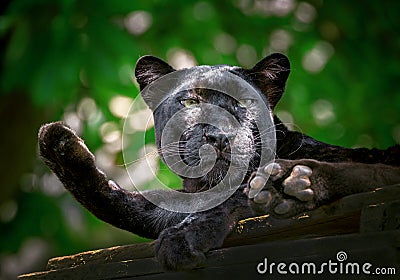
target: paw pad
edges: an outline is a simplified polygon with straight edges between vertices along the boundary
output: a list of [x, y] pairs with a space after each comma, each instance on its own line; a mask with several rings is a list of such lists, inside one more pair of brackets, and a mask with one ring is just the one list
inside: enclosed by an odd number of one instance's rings
[[269, 174], [271, 176], [276, 177], [281, 174], [282, 174], [282, 170], [281, 166], [277, 163], [270, 163], [264, 167], [263, 171], [265, 174]]
[[282, 202], [275, 207], [274, 212], [280, 215], [282, 215], [288, 213], [291, 209], [291, 205], [288, 200], [283, 200]]
[[[299, 164], [298, 165], [288, 164], [284, 160], [283, 163], [277, 162], [271, 163], [258, 170], [257, 174], [253, 177], [249, 183], [248, 196], [254, 204], [255, 209], [259, 208], [269, 212], [270, 206], [272, 211], [279, 215], [287, 215], [296, 211], [297, 204], [301, 203], [310, 202], [314, 199], [315, 195], [311, 187], [312, 184], [310, 178], [313, 172], [311, 168], [307, 166]], [[282, 194], [289, 195], [295, 199], [283, 198]], [[284, 179], [283, 182], [278, 179]], [[267, 179], [270, 182], [267, 184]], [[275, 185], [280, 184], [279, 187]]]
[[249, 195], [248, 193], [249, 198], [255, 198], [260, 191], [264, 186], [266, 184], [266, 180], [264, 177], [260, 176], [255, 176], [250, 182], [250, 186]]
[[313, 190], [309, 188], [311, 184], [309, 177], [312, 173], [311, 168], [303, 165], [298, 165], [293, 168], [291, 173], [289, 177], [285, 179], [282, 185], [284, 188], [284, 193], [293, 196], [302, 201], [309, 201], [313, 199], [314, 195]]
[[264, 204], [268, 206], [270, 203], [272, 199], [272, 195], [270, 191], [261, 191], [259, 194], [254, 197], [254, 202], [258, 204]]

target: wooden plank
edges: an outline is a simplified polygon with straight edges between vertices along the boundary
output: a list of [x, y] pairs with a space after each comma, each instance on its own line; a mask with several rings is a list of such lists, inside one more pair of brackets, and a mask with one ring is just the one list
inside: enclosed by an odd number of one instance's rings
[[269, 217], [258, 218], [257, 220], [249, 219], [242, 221], [244, 228], [236, 228], [234, 232], [225, 240], [224, 247], [238, 246], [242, 245], [255, 244], [263, 242], [278, 240], [289, 240], [293, 239], [317, 237], [342, 234], [354, 233], [359, 231], [360, 211], [356, 211], [345, 215], [338, 215], [330, 217], [299, 220], [291, 223], [286, 226], [271, 226], [273, 218]]
[[[335, 216], [327, 218], [314, 219], [294, 220], [289, 223], [271, 228], [269, 223], [273, 218], [268, 215], [242, 221], [232, 234], [228, 237], [224, 244], [225, 247], [253, 244], [261, 242], [276, 240], [284, 240], [305, 237], [350, 233], [359, 231], [358, 230], [360, 212], [356, 212], [345, 216]], [[47, 270], [53, 270], [84, 265], [90, 263], [102, 263], [115, 262], [130, 259], [140, 259], [154, 256], [154, 241], [149, 243], [143, 243], [120, 246], [90, 251], [68, 256], [52, 258], [48, 261]]]
[[[271, 262], [295, 262], [299, 263], [308, 262], [313, 262], [317, 264], [331, 260], [336, 261], [336, 254], [340, 251], [346, 252], [349, 260], [362, 263], [369, 262], [376, 266], [394, 267], [399, 266], [397, 258], [397, 251], [400, 247], [400, 230], [383, 232], [345, 235], [286, 241], [277, 241], [252, 245], [234, 247], [215, 250], [208, 253], [205, 265], [189, 272], [173, 272], [165, 273], [156, 261], [152, 258], [136, 260], [128, 260], [114, 263], [92, 264], [83, 265], [73, 268], [67, 268], [49, 271], [45, 273], [25, 275], [19, 278], [25, 280], [72, 279], [97, 279], [125, 279], [146, 277], [144, 279], [180, 279], [177, 277], [184, 277], [184, 279], [200, 279], [214, 275], [224, 275], [237, 280], [239, 275], [248, 278], [260, 277], [256, 271], [256, 266], [266, 258]], [[239, 271], [234, 268], [241, 267]]]
[[114, 247], [85, 252], [69, 256], [59, 257], [54, 258], [50, 259], [47, 265], [47, 270], [52, 270], [70, 267], [74, 267], [90, 263], [102, 263], [115, 262], [130, 259], [139, 259], [146, 258], [154, 256], [154, 241], [147, 243], [141, 243]]
[[[323, 206], [313, 211], [308, 212], [289, 219], [279, 219], [269, 215], [251, 218], [240, 221], [238, 225], [225, 241], [224, 246], [232, 246], [276, 240], [283, 240], [332, 235], [354, 233], [360, 231], [360, 217], [362, 210], [372, 205], [381, 204], [386, 205], [394, 201], [400, 200], [400, 184], [383, 188], [379, 188], [371, 192], [357, 194], [345, 197], [331, 204]], [[391, 229], [396, 229], [393, 225]], [[396, 213], [393, 209], [392, 213]]]
[[[369, 193], [364, 193], [346, 197], [330, 205], [324, 206], [316, 210], [288, 219], [280, 219], [267, 215], [244, 220], [239, 223], [237, 227], [225, 241], [224, 247], [239, 246], [261, 243], [268, 244], [277, 244], [271, 241], [279, 240], [281, 247], [293, 243], [284, 240], [298, 239], [308, 242], [319, 237], [360, 232], [360, 217], [361, 215], [368, 225], [369, 211], [374, 208], [370, 205], [380, 205], [376, 220], [383, 218], [384, 209], [393, 202], [391, 213], [393, 222], [385, 229], [396, 229], [398, 219], [399, 205], [395, 200], [400, 200], [400, 191], [399, 186], [381, 188]], [[20, 279], [59, 279], [63, 277], [67, 278], [72, 275], [83, 275], [88, 279], [104, 279], [111, 270], [116, 277], [126, 277], [126, 273], [132, 276], [147, 275], [161, 273], [162, 269], [154, 258], [154, 242], [128, 245], [91, 251], [69, 256], [54, 258], [48, 261], [48, 271], [21, 276]], [[214, 256], [210, 260], [221, 267], [227, 265], [226, 258], [231, 251], [235, 251], [238, 247], [226, 251], [214, 250], [207, 255]], [[242, 263], [243, 259], [239, 255], [235, 257]], [[247, 247], [256, 251], [260, 249], [256, 247]], [[267, 250], [277, 250], [277, 248], [271, 248]]]
[[400, 199], [395, 201], [387, 202], [382, 202], [370, 205], [363, 210], [361, 217], [360, 226], [360, 230], [363, 232], [374, 232], [379, 231], [400, 229]]

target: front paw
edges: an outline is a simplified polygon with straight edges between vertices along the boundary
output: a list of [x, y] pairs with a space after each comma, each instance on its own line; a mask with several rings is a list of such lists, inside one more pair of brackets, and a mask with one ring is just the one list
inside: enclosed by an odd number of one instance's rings
[[194, 244], [190, 244], [191, 237], [189, 232], [179, 228], [175, 227], [164, 229], [156, 241], [156, 256], [158, 260], [166, 270], [185, 270], [192, 269], [204, 263], [205, 259], [205, 254], [201, 250], [194, 248]]
[[61, 122], [56, 122], [44, 125], [40, 128], [38, 136], [39, 144], [39, 152], [41, 157], [50, 168], [55, 172], [70, 168], [75, 169], [83, 168], [86, 166], [92, 167], [94, 163], [94, 156], [88, 149], [83, 142], [83, 140], [79, 138], [73, 130]]
[[317, 178], [313, 171], [319, 168], [319, 162], [311, 160], [278, 160], [267, 165], [256, 172], [250, 180], [247, 188], [247, 192], [250, 199], [251, 207], [258, 213], [266, 213], [268, 212], [277, 216], [288, 217], [293, 216], [302, 212], [314, 209], [318, 206], [318, 202], [322, 199], [321, 195], [324, 188], [323, 180]]

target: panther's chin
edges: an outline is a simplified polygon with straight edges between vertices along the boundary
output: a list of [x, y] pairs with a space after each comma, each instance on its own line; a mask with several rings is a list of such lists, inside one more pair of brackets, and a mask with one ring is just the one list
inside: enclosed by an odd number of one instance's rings
[[217, 158], [213, 167], [202, 179], [203, 183], [204, 183], [209, 187], [207, 188], [212, 188], [216, 186], [223, 181], [225, 184], [229, 184], [228, 188], [234, 188], [240, 185], [243, 181], [247, 175], [241, 172], [244, 168], [239, 168], [232, 166], [232, 162], [222, 158]]

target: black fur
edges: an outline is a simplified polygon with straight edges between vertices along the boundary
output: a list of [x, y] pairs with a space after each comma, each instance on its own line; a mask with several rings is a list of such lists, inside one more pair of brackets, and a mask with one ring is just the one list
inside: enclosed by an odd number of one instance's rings
[[[41, 157], [79, 202], [99, 218], [115, 226], [149, 238], [158, 238], [156, 246], [156, 256], [166, 269], [190, 269], [204, 261], [204, 253], [213, 248], [221, 246], [225, 237], [239, 220], [254, 215], [253, 210], [249, 206], [245, 183], [224, 203], [210, 210], [192, 214], [170, 212], [157, 207], [148, 201], [139, 192], [129, 192], [119, 187], [115, 182], [107, 180], [106, 175], [95, 166], [94, 157], [75, 133], [65, 125], [59, 122], [42, 126], [39, 132], [39, 149]], [[300, 159], [313, 159], [317, 161], [303, 161], [304, 164], [310, 164], [321, 178], [317, 183], [315, 191], [317, 195], [313, 207], [351, 193], [369, 190], [370, 188], [331, 192], [322, 192], [318, 198], [318, 190], [326, 190], [330, 184], [337, 187], [340, 182], [344, 187], [351, 184], [351, 173], [347, 166], [357, 166], [360, 186], [375, 179], [377, 183], [395, 183], [399, 179], [395, 176], [391, 179], [391, 173], [399, 174], [399, 168], [387, 167], [387, 165], [400, 166], [400, 147], [397, 145], [386, 150], [350, 149], [325, 144], [301, 133], [288, 130], [276, 116], [274, 120], [277, 133], [277, 156], [283, 165], [291, 169], [295, 163], [302, 163], [302, 161], [289, 161]], [[285, 83], [290, 71], [289, 60], [282, 54], [272, 54], [261, 61], [251, 69], [227, 66], [211, 66], [239, 76], [258, 88], [260, 95], [272, 111], [284, 92]], [[223, 142], [223, 138], [216, 140], [219, 130], [209, 126], [196, 126], [184, 136], [187, 144], [181, 147], [185, 152], [182, 158], [189, 164], [196, 164], [196, 156], [185, 158], [185, 154], [195, 153], [202, 143], [211, 143], [220, 151], [220, 164], [209, 175], [196, 179], [184, 179], [183, 185], [186, 192], [195, 192], [210, 188], [218, 182], [218, 178], [224, 175], [230, 162], [229, 153], [231, 147]], [[253, 126], [253, 120], [246, 118], [242, 109], [237, 109], [237, 102], [216, 92], [195, 92], [209, 102], [225, 108], [234, 114], [245, 127], [244, 133], [250, 139], [242, 149], [252, 159], [248, 175], [256, 169], [259, 158], [257, 158], [257, 131]], [[150, 56], [144, 56], [137, 63], [135, 73], [141, 90], [161, 77], [176, 70], [160, 59]], [[179, 100], [172, 98], [167, 100], [157, 108], [152, 96], [143, 98], [154, 111], [156, 135], [160, 134], [166, 122], [181, 106]], [[292, 214], [309, 208], [297, 203]], [[346, 176], [336, 183], [329, 172], [339, 172], [337, 177]], [[374, 178], [362, 175], [376, 169], [377, 174]], [[163, 195], [160, 190], [152, 195]], [[160, 143], [158, 135], [156, 143]]]

